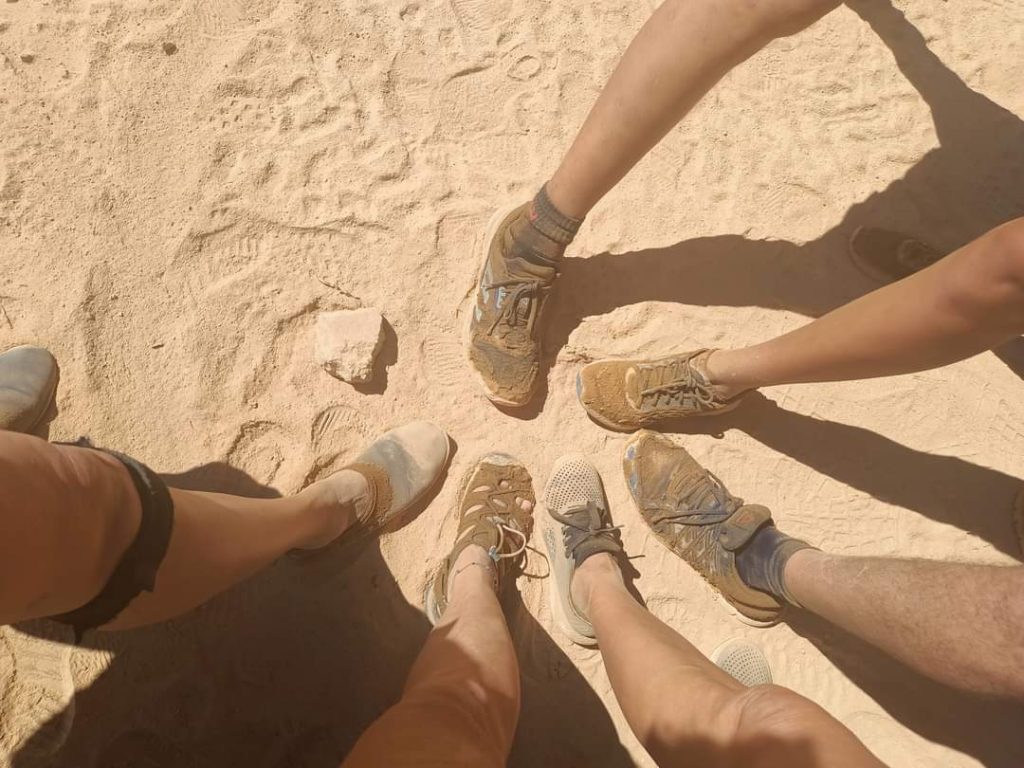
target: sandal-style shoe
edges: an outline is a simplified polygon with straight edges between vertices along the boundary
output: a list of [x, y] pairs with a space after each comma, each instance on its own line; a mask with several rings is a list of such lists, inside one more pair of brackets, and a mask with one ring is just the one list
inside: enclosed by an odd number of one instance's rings
[[[491, 562], [496, 592], [516, 577], [522, 568], [532, 527], [532, 507], [535, 503], [532, 479], [525, 467], [512, 457], [502, 453], [491, 453], [481, 458], [466, 475], [459, 498], [459, 525], [455, 543], [425, 591], [424, 604], [426, 615], [433, 625], [439, 621], [448, 603], [448, 587], [455, 574], [451, 571], [459, 555], [470, 545], [478, 545], [485, 550]], [[523, 500], [531, 505], [530, 512], [521, 508]]]

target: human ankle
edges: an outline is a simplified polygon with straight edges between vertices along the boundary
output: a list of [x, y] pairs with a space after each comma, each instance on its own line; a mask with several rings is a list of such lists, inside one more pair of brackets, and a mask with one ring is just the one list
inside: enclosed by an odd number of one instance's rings
[[466, 594], [472, 589], [486, 589], [495, 590], [497, 585], [496, 578], [496, 565], [484, 548], [478, 545], [472, 544], [463, 549], [452, 564], [447, 584], [447, 599], [449, 603], [453, 602], [457, 596]]
[[584, 615], [588, 614], [595, 589], [601, 586], [624, 587], [621, 570], [611, 553], [602, 552], [589, 557], [575, 569], [570, 587], [570, 595], [574, 606]]
[[544, 268], [557, 268], [567, 246], [572, 242], [582, 223], [582, 219], [575, 219], [560, 212], [551, 201], [547, 194], [545, 185], [537, 194], [524, 211], [523, 215], [511, 224], [509, 231], [511, 238], [511, 245], [506, 252], [506, 259], [521, 259], [531, 264]]
[[756, 384], [744, 378], [737, 369], [735, 364], [736, 350], [718, 349], [712, 351], [704, 360], [702, 372], [720, 397], [726, 400], [732, 399], [752, 389], [758, 388]]
[[361, 474], [352, 470], [342, 470], [305, 488], [298, 497], [303, 503], [303, 509], [314, 530], [308, 541], [303, 544], [303, 548], [318, 548], [331, 542], [347, 530], [370, 511], [369, 506], [372, 502], [367, 481]]
[[736, 566], [738, 574], [745, 584], [755, 589], [761, 590], [798, 607], [799, 603], [788, 587], [785, 577], [785, 572], [788, 561], [796, 553], [802, 550], [814, 549], [810, 544], [782, 533], [774, 524], [768, 524], [758, 530], [750, 540], [736, 555]]

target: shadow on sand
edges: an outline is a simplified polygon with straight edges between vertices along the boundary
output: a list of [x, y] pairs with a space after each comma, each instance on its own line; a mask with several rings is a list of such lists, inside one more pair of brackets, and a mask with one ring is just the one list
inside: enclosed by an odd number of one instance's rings
[[[119, 633], [87, 633], [85, 644], [114, 655], [109, 667], [75, 699], [75, 722], [68, 741], [56, 756], [41, 755], [38, 746], [47, 744], [45, 724], [13, 758], [14, 768], [62, 766], [69, 768], [214, 768], [237, 764], [259, 768], [336, 768], [365, 728], [399, 698], [408, 672], [431, 628], [421, 609], [407, 602], [373, 539], [355, 547], [341, 546], [309, 559], [284, 559], [185, 617], [154, 627]], [[600, 699], [547, 633], [522, 609], [513, 630], [517, 646], [530, 649], [521, 662], [527, 708], [543, 708], [544, 732], [581, 735], [552, 743], [536, 737], [535, 716], [525, 716], [511, 765], [624, 766], [632, 764]], [[239, 470], [218, 462], [165, 478], [174, 486], [267, 498], [279, 495]]]

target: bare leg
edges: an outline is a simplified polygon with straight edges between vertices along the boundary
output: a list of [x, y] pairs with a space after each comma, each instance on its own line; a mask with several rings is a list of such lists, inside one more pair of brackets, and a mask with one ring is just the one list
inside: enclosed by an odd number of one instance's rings
[[774, 38], [798, 32], [840, 4], [835, 0], [666, 0], [636, 36], [592, 109], [567, 155], [546, 188], [553, 204], [565, 215], [580, 220], [699, 100], [719, 79]]
[[618, 567], [607, 553], [589, 557], [575, 573], [572, 588], [574, 604], [591, 618], [613, 689], [630, 726], [659, 765], [744, 766], [877, 766], [881, 765], [850, 731], [812, 702], [787, 689], [772, 685], [747, 689], [711, 663], [695, 647], [636, 603], [624, 587]]
[[998, 227], [925, 270], [870, 293], [790, 333], [748, 348], [716, 351], [707, 360], [707, 373], [726, 398], [749, 389], [780, 384], [858, 379], [903, 374], [945, 365], [993, 348], [1024, 333], [1024, 219], [1018, 219]]
[[402, 699], [377, 720], [362, 736], [344, 763], [345, 768], [375, 767], [385, 765], [448, 766], [504, 766], [511, 748], [519, 712], [520, 700], [519, 671], [514, 649], [502, 610], [493, 588], [492, 563], [481, 546], [468, 546], [460, 555], [452, 571], [448, 606], [411, 670]]
[[802, 606], [882, 649], [913, 668], [950, 686], [978, 692], [1024, 699], [1024, 567], [979, 566], [940, 562], [835, 556], [807, 549], [794, 553], [785, 566], [785, 585]]
[[[101, 591], [138, 531], [141, 513], [139, 498], [123, 465], [109, 455], [88, 449], [52, 445], [38, 438], [0, 431], [0, 579], [7, 586], [0, 595], [0, 622], [6, 623], [67, 612], [86, 604]], [[181, 614], [259, 570], [292, 548], [322, 546], [348, 528], [355, 516], [355, 501], [366, 493], [365, 482], [359, 474], [344, 471], [287, 499], [257, 500], [211, 493], [172, 490], [175, 507], [175, 523], [169, 547], [158, 575], [156, 591], [138, 596], [109, 627], [123, 629]]]

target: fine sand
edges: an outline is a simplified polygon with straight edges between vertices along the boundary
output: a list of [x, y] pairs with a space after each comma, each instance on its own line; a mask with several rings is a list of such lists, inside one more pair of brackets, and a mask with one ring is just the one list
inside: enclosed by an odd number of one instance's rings
[[[1020, 710], [956, 694], [917, 676], [832, 627], [802, 615], [767, 631], [739, 624], [692, 571], [648, 535], [631, 505], [618, 464], [625, 438], [592, 424], [574, 399], [574, 377], [581, 364], [597, 357], [752, 343], [798, 326], [873, 287], [846, 260], [846, 238], [861, 223], [897, 227], [949, 249], [1024, 211], [1024, 6], [1010, 0], [845, 6], [805, 33], [773, 45], [734, 72], [594, 211], [569, 255], [549, 318], [550, 372], [542, 399], [520, 414], [498, 412], [481, 394], [460, 345], [480, 234], [495, 207], [524, 199], [549, 175], [625, 46], [651, 10], [652, 0], [589, 3], [495, 0], [8, 0], [0, 9], [0, 345], [35, 342], [53, 349], [63, 369], [54, 438], [90, 437], [135, 455], [184, 485], [254, 494], [286, 494], [339, 465], [382, 429], [419, 417], [447, 427], [458, 447], [448, 481], [418, 519], [360, 553], [336, 552], [308, 564], [285, 560], [181, 621], [129, 634], [90, 637], [73, 652], [45, 625], [0, 630], [0, 751], [15, 767], [334, 767], [360, 733], [396, 696], [429, 628], [419, 606], [427, 575], [453, 539], [456, 480], [479, 453], [500, 449], [525, 459], [540, 490], [562, 452], [585, 451], [599, 466], [649, 608], [706, 652], [737, 635], [762, 645], [778, 682], [810, 697], [852, 728], [883, 759], [899, 766], [1020, 766], [1024, 761]], [[770, 506], [784, 528], [833, 552], [1009, 564], [1022, 556], [1012, 517], [1022, 471], [1024, 359], [1020, 344], [940, 370], [878, 381], [774, 388], [732, 416], [687, 425], [681, 440], [738, 494]], [[597, 652], [571, 646], [554, 630], [543, 581], [523, 579], [509, 612], [522, 667], [524, 706], [512, 766], [652, 765], [622, 719]], [[312, 362], [312, 327], [318, 311], [359, 306], [380, 307], [392, 325], [379, 383], [357, 389], [330, 378]]]

